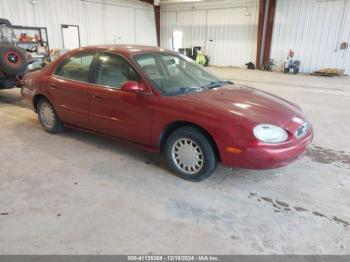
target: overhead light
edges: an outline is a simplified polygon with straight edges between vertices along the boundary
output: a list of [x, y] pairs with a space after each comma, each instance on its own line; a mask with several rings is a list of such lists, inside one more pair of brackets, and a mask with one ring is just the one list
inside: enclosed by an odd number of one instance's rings
[[34, 5], [38, 4], [38, 1], [36, 0], [31, 0], [31, 3]]

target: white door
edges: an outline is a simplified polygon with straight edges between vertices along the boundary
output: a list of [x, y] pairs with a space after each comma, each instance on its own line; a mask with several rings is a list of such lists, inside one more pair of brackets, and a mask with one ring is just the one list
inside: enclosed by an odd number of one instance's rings
[[175, 30], [174, 32], [173, 30], [172, 43], [172, 49], [176, 51], [179, 51], [180, 48], [182, 48], [183, 36], [183, 32], [181, 31]]
[[75, 25], [61, 25], [62, 30], [63, 44], [63, 48], [68, 49], [72, 49], [79, 48], [80, 46], [80, 45], [79, 26]]

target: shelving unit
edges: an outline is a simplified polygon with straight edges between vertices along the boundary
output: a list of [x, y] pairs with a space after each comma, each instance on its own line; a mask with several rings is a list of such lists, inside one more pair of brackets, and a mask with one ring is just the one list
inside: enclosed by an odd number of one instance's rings
[[[34, 61], [30, 67], [35, 68], [40, 67], [45, 58], [46, 60], [51, 61], [50, 57], [48, 35], [46, 27], [35, 27], [25, 26], [13, 25], [12, 27], [18, 41], [17, 42], [18, 47], [25, 49], [30, 49], [34, 46], [36, 46], [37, 52], [30, 53]], [[26, 34], [29, 40], [21, 40], [21, 34]], [[35, 35], [39, 36], [35, 39]]]
[[23, 26], [13, 25], [12, 28], [13, 28], [16, 35], [17, 39], [21, 39], [20, 38], [19, 36], [23, 33], [25, 33], [30, 37], [34, 38], [35, 35], [37, 35], [41, 38], [40, 39], [39, 41], [18, 41], [18, 43], [23, 44], [39, 44], [42, 46], [48, 47], [49, 49], [48, 37], [47, 28], [45, 27], [35, 27]]

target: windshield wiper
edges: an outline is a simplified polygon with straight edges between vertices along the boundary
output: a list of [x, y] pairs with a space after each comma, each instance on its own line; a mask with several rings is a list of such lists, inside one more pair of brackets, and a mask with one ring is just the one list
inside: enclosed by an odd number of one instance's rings
[[221, 81], [213, 81], [206, 85], [202, 86], [201, 87], [201, 88], [206, 89], [211, 89], [217, 87], [221, 87], [222, 85], [229, 84], [233, 84], [233, 82], [229, 81], [219, 80]]
[[168, 96], [171, 96], [183, 94], [187, 93], [201, 90], [201, 88], [195, 87], [181, 87], [181, 88], [175, 91], [173, 91], [165, 94]]

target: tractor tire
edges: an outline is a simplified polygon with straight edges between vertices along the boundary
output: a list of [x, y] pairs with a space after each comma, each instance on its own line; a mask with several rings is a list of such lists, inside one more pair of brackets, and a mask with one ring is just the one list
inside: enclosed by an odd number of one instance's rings
[[25, 55], [24, 54], [18, 47], [5, 45], [0, 45], [0, 71], [1, 71], [9, 75], [22, 75], [27, 71], [28, 67], [28, 66]]

